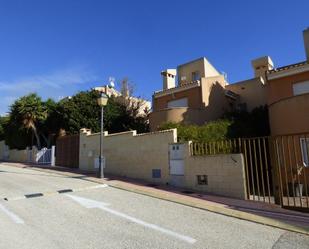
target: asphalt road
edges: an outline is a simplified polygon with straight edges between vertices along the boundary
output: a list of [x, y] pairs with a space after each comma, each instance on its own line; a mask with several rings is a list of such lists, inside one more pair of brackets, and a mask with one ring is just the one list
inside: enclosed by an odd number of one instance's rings
[[[72, 249], [103, 248], [130, 248], [134, 249], [143, 248], [159, 248], [163, 249], [174, 248], [199, 248], [203, 249], [212, 248], [300, 248], [309, 248], [309, 236], [301, 235], [266, 226], [213, 213], [121, 190], [80, 179], [42, 172], [34, 170], [11, 167], [1, 163], [0, 168], [0, 248], [8, 249], [13, 248], [45, 249], [54, 248]], [[50, 195], [26, 199], [19, 198], [27, 194], [39, 193], [37, 192], [50, 192]], [[77, 189], [81, 191], [69, 193], [53, 194], [58, 190], [70, 188]], [[3, 199], [8, 197], [9, 201]]]

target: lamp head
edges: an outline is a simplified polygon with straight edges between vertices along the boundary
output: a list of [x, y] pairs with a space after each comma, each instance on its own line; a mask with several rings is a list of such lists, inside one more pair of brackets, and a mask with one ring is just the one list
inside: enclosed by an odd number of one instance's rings
[[106, 106], [108, 101], [108, 96], [104, 93], [102, 92], [100, 96], [97, 100], [99, 106], [102, 107]]

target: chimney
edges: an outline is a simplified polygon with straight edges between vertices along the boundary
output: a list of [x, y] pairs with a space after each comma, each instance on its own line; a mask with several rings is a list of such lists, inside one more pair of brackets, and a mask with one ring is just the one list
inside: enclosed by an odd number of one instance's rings
[[304, 47], [305, 45], [306, 58], [308, 62], [309, 60], [309, 27], [303, 31]]
[[161, 72], [161, 74], [163, 78], [163, 90], [168, 90], [166, 89], [174, 88], [176, 85], [176, 69], [168, 69], [166, 70]]
[[274, 65], [270, 57], [269, 56], [265, 56], [252, 60], [251, 62], [254, 72], [254, 77], [262, 77], [265, 81], [265, 77], [266, 71], [271, 70], [274, 68]]

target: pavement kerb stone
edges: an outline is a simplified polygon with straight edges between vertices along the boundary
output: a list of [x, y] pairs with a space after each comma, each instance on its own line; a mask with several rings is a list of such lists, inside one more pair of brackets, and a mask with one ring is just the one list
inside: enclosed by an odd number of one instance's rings
[[[101, 184], [103, 183], [111, 187], [135, 193], [179, 204], [208, 211], [227, 216], [240, 219], [257, 223], [270, 226], [281, 229], [302, 234], [309, 235], [309, 228], [307, 227], [299, 226], [288, 224], [278, 220], [249, 213], [225, 207], [210, 204], [208, 201], [196, 199], [197, 200], [187, 200], [192, 197], [187, 196], [179, 197], [173, 193], [159, 193], [156, 189], [149, 191], [143, 190], [139, 188], [134, 187], [129, 184], [122, 184], [118, 182], [114, 182], [89, 176], [87, 176], [81, 179]], [[28, 167], [32, 169], [45, 172], [67, 176], [80, 175], [79, 173], [71, 172], [63, 172], [59, 171], [55, 172], [55, 170], [42, 168]]]
[[147, 191], [143, 191], [139, 189], [133, 189], [135, 188], [129, 189], [116, 185], [109, 184], [110, 187], [112, 187], [144, 195], [159, 199], [176, 203], [208, 211], [227, 216], [236, 218], [253, 222], [274, 227], [290, 231], [304, 234], [309, 236], [309, 228], [305, 227], [297, 226], [288, 224], [277, 220], [248, 213], [219, 206], [213, 205], [208, 204], [210, 203], [205, 203], [201, 204], [199, 203], [173, 197], [173, 196], [158, 194], [151, 193]]

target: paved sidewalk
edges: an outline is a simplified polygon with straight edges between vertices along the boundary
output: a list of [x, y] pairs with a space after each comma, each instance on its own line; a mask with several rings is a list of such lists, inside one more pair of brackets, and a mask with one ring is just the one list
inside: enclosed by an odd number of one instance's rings
[[98, 183], [105, 183], [112, 187], [145, 195], [189, 206], [198, 208], [225, 215], [275, 227], [287, 230], [301, 233], [309, 235], [309, 214], [283, 209], [277, 205], [260, 202], [241, 200], [217, 196], [199, 193], [185, 191], [184, 189], [176, 188], [169, 186], [150, 184], [144, 181], [136, 180], [114, 176], [108, 176], [107, 178], [101, 179], [96, 178], [94, 174], [81, 171], [77, 169], [71, 169], [55, 166], [57, 167], [31, 165], [16, 163], [10, 163], [6, 162], [6, 165], [18, 167], [26, 168], [60, 174], [68, 177], [77, 178]]

